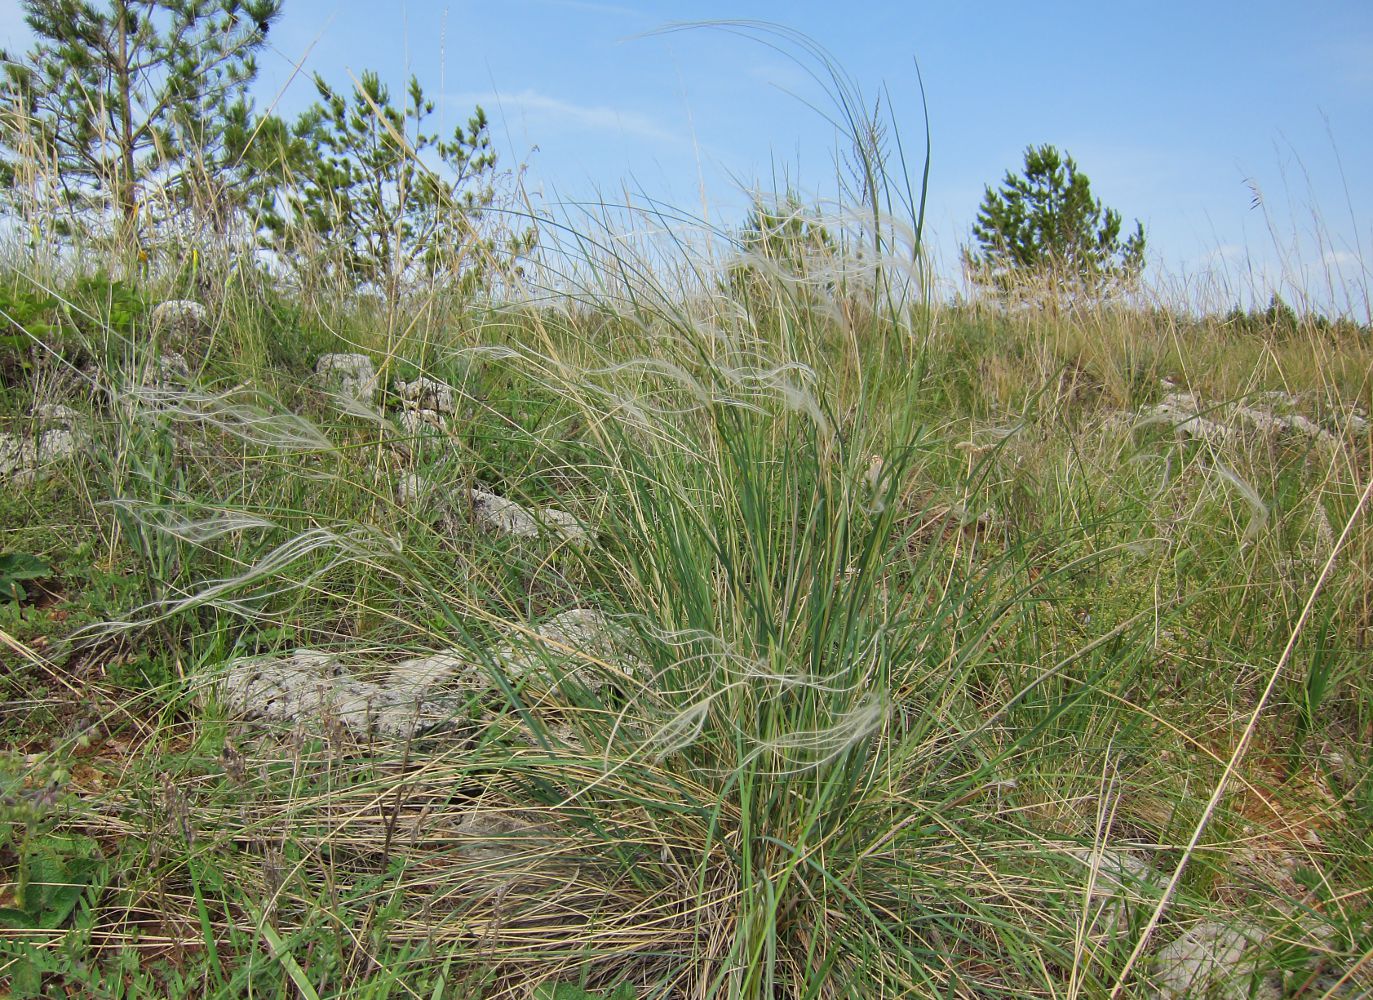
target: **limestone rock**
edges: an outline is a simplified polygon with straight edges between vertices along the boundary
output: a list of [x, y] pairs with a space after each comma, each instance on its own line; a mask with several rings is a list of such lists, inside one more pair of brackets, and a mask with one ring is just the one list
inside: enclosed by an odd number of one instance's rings
[[34, 464], [32, 444], [17, 435], [5, 433], [0, 435], [0, 478], [22, 477], [31, 473]]
[[396, 499], [399, 506], [404, 507], [414, 507], [429, 499], [433, 491], [433, 485], [423, 477], [416, 473], [410, 472], [402, 475], [396, 486]]
[[398, 419], [401, 427], [407, 435], [414, 436], [423, 433], [441, 433], [446, 429], [443, 418], [438, 411], [429, 409], [405, 409], [400, 414]]
[[579, 520], [569, 513], [552, 508], [532, 511], [513, 501], [481, 489], [472, 489], [471, 494], [473, 510], [478, 523], [489, 530], [521, 538], [536, 537], [545, 533], [561, 541], [581, 542], [589, 540], [589, 533]]
[[458, 651], [452, 650], [426, 656], [407, 659], [393, 667], [387, 682], [394, 690], [408, 692], [413, 696], [418, 696], [433, 689], [457, 681], [459, 686], [469, 689], [484, 689], [489, 686], [489, 679], [485, 670], [482, 666], [462, 657]]
[[335, 393], [347, 401], [359, 403], [369, 406], [373, 404], [379, 385], [377, 374], [371, 360], [366, 355], [354, 353], [332, 353], [321, 355], [317, 360], [315, 372], [326, 390]]
[[1070, 851], [1069, 856], [1082, 865], [1081, 883], [1086, 891], [1088, 907], [1088, 927], [1105, 932], [1122, 932], [1128, 929], [1131, 910], [1156, 902], [1158, 896], [1159, 874], [1143, 860], [1127, 852], [1099, 846], [1094, 849], [1079, 849]]
[[309, 728], [325, 728], [335, 722], [355, 736], [407, 739], [442, 726], [455, 716], [455, 705], [443, 699], [428, 697], [427, 687], [418, 684], [384, 685], [356, 679], [346, 674], [336, 656], [316, 651], [298, 650], [288, 658], [250, 657], [229, 662], [217, 687], [218, 693], [228, 711], [244, 717], [287, 726], [302, 724]]
[[396, 384], [396, 391], [404, 409], [411, 410], [431, 411], [443, 415], [452, 415], [455, 411], [453, 388], [444, 383], [427, 377], [420, 377], [410, 382], [401, 381]]
[[[585, 543], [591, 540], [591, 535], [579, 519], [569, 513], [553, 508], [531, 510], [515, 502], [480, 488], [470, 490], [471, 510], [478, 525], [491, 532], [522, 538], [550, 537], [559, 542]], [[428, 506], [431, 512], [445, 519], [452, 526], [454, 515], [463, 516], [463, 512], [456, 511], [434, 484], [417, 473], [405, 473], [395, 485], [397, 504], [420, 513], [419, 508]], [[417, 414], [431, 413], [435, 411], [406, 411], [401, 418]]]
[[1261, 967], [1253, 952], [1266, 938], [1266, 932], [1252, 925], [1230, 924], [1207, 921], [1194, 926], [1167, 945], [1155, 956], [1153, 981], [1160, 1000], [1190, 1000], [1203, 997], [1212, 1000], [1280, 1000], [1282, 993], [1281, 975]]
[[464, 868], [464, 875], [477, 878], [494, 886], [509, 885], [531, 875], [529, 862], [538, 861], [541, 867], [554, 859], [548, 852], [551, 827], [532, 812], [508, 807], [503, 808], [479, 800], [459, 815], [455, 822], [450, 821], [446, 836], [453, 838], [459, 854], [473, 866]]
[[80, 415], [73, 409], [63, 404], [53, 403], [45, 403], [37, 406], [33, 412], [33, 418], [36, 425], [41, 429], [58, 429], [75, 430], [80, 422]]
[[[40, 429], [34, 437], [28, 437], [18, 434], [0, 433], [0, 479], [11, 479], [21, 482], [29, 481], [63, 462], [72, 460], [89, 445], [90, 436], [76, 425], [76, 414], [67, 407], [55, 407], [56, 412], [35, 413], [35, 421]], [[64, 421], [65, 425], [54, 423], [54, 416]]]
[[[1266, 393], [1259, 397], [1256, 405], [1235, 403], [1218, 405], [1204, 401], [1192, 392], [1179, 391], [1170, 383], [1165, 384], [1171, 391], [1158, 403], [1133, 415], [1117, 415], [1108, 420], [1108, 424], [1132, 423], [1135, 427], [1160, 422], [1170, 424], [1178, 436], [1203, 440], [1219, 447], [1247, 434], [1266, 439], [1292, 434], [1330, 447], [1339, 444], [1336, 436], [1300, 413], [1281, 412], [1297, 403], [1295, 398], [1283, 393]], [[1350, 412], [1345, 421], [1350, 429], [1356, 430], [1360, 419], [1356, 412]]]
[[157, 381], [162, 384], [190, 381], [191, 377], [190, 367], [184, 356], [178, 353], [170, 351], [165, 351], [158, 355], [155, 362]]
[[498, 649], [494, 657], [512, 680], [561, 666], [560, 673], [592, 692], [598, 691], [604, 686], [604, 668], [618, 669], [631, 676], [637, 672], [636, 664], [624, 656], [625, 640], [619, 630], [596, 609], [576, 608], [559, 614], [538, 626], [533, 634]]
[[209, 331], [210, 323], [208, 311], [201, 303], [191, 300], [169, 300], [158, 305], [152, 311], [151, 322], [154, 329], [163, 336], [165, 342], [179, 348], [187, 348]]
[[[286, 657], [256, 656], [229, 661], [213, 687], [227, 710], [233, 715], [283, 726], [327, 731], [335, 724], [358, 738], [408, 739], [431, 731], [455, 719], [466, 700], [455, 692], [484, 692], [494, 687], [489, 668], [454, 649], [408, 659], [393, 665], [382, 682], [363, 681], [347, 671], [338, 655], [300, 648]], [[494, 651], [494, 661], [512, 682], [566, 660], [566, 673], [593, 691], [603, 686], [600, 664], [611, 664], [632, 673], [634, 668], [616, 660], [619, 644], [614, 627], [597, 611], [576, 608], [548, 620], [521, 644], [509, 644]]]
[[80, 431], [64, 428], [54, 428], [40, 433], [37, 439], [35, 451], [35, 463], [39, 466], [70, 459], [89, 443], [89, 437]]

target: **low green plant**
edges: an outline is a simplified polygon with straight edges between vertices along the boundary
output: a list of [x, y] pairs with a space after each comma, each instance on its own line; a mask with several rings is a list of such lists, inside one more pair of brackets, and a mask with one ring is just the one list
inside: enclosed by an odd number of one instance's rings
[[0, 385], [18, 384], [34, 368], [34, 345], [52, 342], [62, 330], [56, 316], [58, 301], [55, 297], [30, 285], [22, 285], [17, 288], [0, 287]]
[[[50, 760], [33, 761], [6, 753], [0, 760], [0, 875], [8, 885], [0, 883], [0, 930], [55, 931], [67, 925], [83, 901], [92, 902], [94, 889], [100, 884], [103, 864], [97, 842], [87, 835], [58, 828], [58, 811], [64, 797], [65, 771]], [[50, 958], [21, 939], [11, 942], [0, 933], [0, 958], [5, 958], [11, 987], [17, 997], [41, 996], [45, 973], [59, 967]]]
[[93, 884], [101, 865], [97, 845], [91, 838], [77, 834], [49, 832], [25, 838], [19, 846], [13, 906], [0, 906], [0, 927], [52, 930], [63, 926]]
[[51, 575], [51, 568], [47, 562], [31, 554], [23, 553], [6, 552], [0, 554], [0, 601], [7, 601], [17, 603], [24, 601], [28, 596], [22, 582], [42, 579]]

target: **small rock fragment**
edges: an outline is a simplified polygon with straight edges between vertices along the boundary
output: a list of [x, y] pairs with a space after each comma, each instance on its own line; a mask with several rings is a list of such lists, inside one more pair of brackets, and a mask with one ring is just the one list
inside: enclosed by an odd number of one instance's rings
[[461, 682], [460, 686], [470, 689], [483, 689], [489, 686], [489, 679], [484, 668], [467, 660], [455, 650], [405, 660], [394, 666], [388, 679], [388, 684], [398, 691], [407, 691], [414, 695], [419, 695], [440, 685], [451, 683], [456, 678]]
[[412, 472], [403, 474], [396, 486], [396, 495], [397, 503], [403, 507], [413, 506], [429, 498], [433, 490], [432, 484], [418, 474]]
[[244, 717], [284, 725], [324, 728], [333, 721], [357, 737], [411, 738], [442, 726], [455, 716], [455, 705], [443, 699], [428, 697], [425, 688], [410, 684], [393, 687], [359, 680], [345, 674], [337, 657], [316, 651], [298, 650], [288, 658], [250, 657], [229, 662], [217, 686], [218, 693], [228, 711]]
[[589, 533], [576, 517], [566, 512], [552, 508], [532, 511], [511, 500], [480, 489], [472, 489], [471, 494], [473, 509], [478, 523], [495, 532], [523, 538], [535, 537], [546, 532], [560, 541], [581, 542], [589, 539]]
[[433, 411], [438, 414], [450, 415], [455, 412], [453, 388], [442, 382], [426, 377], [421, 377], [409, 382], [402, 381], [397, 383], [396, 390], [404, 408], [408, 409]]
[[158, 355], [155, 363], [158, 383], [179, 382], [189, 381], [191, 377], [190, 367], [183, 355], [169, 350]]
[[0, 479], [12, 479], [19, 482], [26, 482], [61, 462], [71, 460], [90, 444], [90, 436], [83, 431], [72, 427], [59, 426], [41, 431], [33, 438], [8, 433], [0, 434]]
[[71, 408], [63, 404], [55, 403], [46, 403], [38, 405], [33, 412], [33, 417], [36, 424], [40, 429], [51, 429], [55, 428], [71, 430], [75, 429], [80, 420], [79, 414]]
[[34, 465], [32, 444], [17, 435], [5, 433], [0, 435], [0, 477], [6, 478], [23, 476], [31, 472]]
[[322, 355], [318, 358], [315, 371], [327, 391], [334, 392], [345, 400], [369, 406], [373, 404], [378, 387], [378, 378], [371, 360], [366, 355], [354, 353], [332, 353]]
[[166, 342], [181, 348], [188, 347], [209, 330], [209, 313], [203, 305], [193, 300], [169, 300], [158, 305], [152, 310], [151, 323], [155, 330], [162, 334]]
[[597, 609], [577, 608], [559, 614], [538, 626], [533, 636], [523, 637], [522, 641], [504, 646], [496, 651], [495, 658], [510, 678], [514, 679], [545, 670], [550, 664], [560, 660], [566, 663], [565, 675], [591, 692], [599, 691], [603, 686], [603, 664], [619, 669], [632, 676], [637, 672], [635, 664], [623, 655], [624, 641], [617, 628]]
[[[1185, 391], [1171, 391], [1158, 403], [1134, 414], [1135, 426], [1162, 421], [1172, 425], [1179, 436], [1205, 440], [1217, 446], [1225, 444], [1246, 431], [1268, 438], [1293, 433], [1328, 446], [1338, 445], [1338, 438], [1300, 413], [1278, 413], [1273, 408], [1274, 404], [1295, 405], [1295, 398], [1281, 393], [1265, 393], [1259, 400], [1269, 403], [1267, 407], [1235, 403], [1217, 405], [1203, 402], [1193, 393]], [[1117, 415], [1107, 420], [1112, 426], [1129, 419], [1129, 415]], [[1352, 429], [1356, 428], [1357, 415], [1352, 412], [1346, 415], [1346, 421]]]
[[407, 435], [413, 436], [422, 433], [444, 432], [445, 428], [444, 420], [438, 411], [429, 409], [405, 409], [400, 414], [398, 419], [401, 427]]
[[1278, 1000], [1282, 995], [1281, 975], [1260, 967], [1258, 959], [1250, 953], [1268, 937], [1262, 929], [1252, 925], [1236, 925], [1207, 921], [1194, 926], [1167, 945], [1155, 957], [1153, 982], [1162, 1000], [1186, 1000], [1203, 997], [1219, 1000]]
[[1072, 850], [1068, 854], [1083, 865], [1083, 882], [1088, 890], [1089, 925], [1119, 932], [1128, 929], [1131, 908], [1155, 900], [1159, 874], [1145, 862], [1131, 853], [1099, 846], [1093, 850], [1084, 849]]

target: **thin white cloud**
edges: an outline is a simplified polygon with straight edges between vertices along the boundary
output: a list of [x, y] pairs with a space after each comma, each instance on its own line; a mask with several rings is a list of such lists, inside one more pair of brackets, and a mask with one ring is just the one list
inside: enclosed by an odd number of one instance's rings
[[532, 119], [537, 119], [541, 126], [571, 125], [577, 128], [628, 135], [654, 142], [677, 145], [687, 145], [688, 137], [645, 114], [602, 105], [582, 105], [547, 95], [531, 88], [515, 92], [497, 92], [456, 94], [447, 96], [449, 100], [461, 105], [481, 104], [488, 109], [500, 109], [507, 114], [518, 112]]

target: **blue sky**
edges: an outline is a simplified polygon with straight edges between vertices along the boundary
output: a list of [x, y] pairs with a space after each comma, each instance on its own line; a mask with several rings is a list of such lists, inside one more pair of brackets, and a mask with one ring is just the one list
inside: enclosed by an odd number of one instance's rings
[[[825, 105], [824, 93], [784, 54], [717, 30], [651, 34], [655, 28], [685, 20], [752, 19], [781, 23], [822, 43], [870, 96], [885, 83], [908, 154], [924, 140], [913, 62], [919, 60], [928, 96], [934, 151], [928, 215], [934, 251], [951, 273], [985, 187], [1019, 164], [1025, 145], [1052, 141], [1074, 156], [1104, 201], [1147, 226], [1151, 272], [1191, 281], [1220, 264], [1236, 293], [1286, 277], [1326, 303], [1325, 276], [1337, 270], [1347, 283], [1367, 288], [1373, 243], [1373, 5], [1361, 0], [1297, 5], [1289, 2], [1018, 3], [792, 2], [601, 3], [594, 0], [500, 0], [496, 2], [285, 0], [285, 12], [262, 59], [257, 100], [293, 114], [314, 99], [311, 71], [344, 86], [350, 73], [373, 67], [398, 89], [412, 71], [440, 102], [450, 127], [483, 103], [505, 164], [528, 163], [527, 184], [548, 199], [621, 198], [626, 187], [728, 224], [742, 217], [747, 187], [773, 188], [775, 176], [818, 198], [834, 194], [835, 131], [809, 104]], [[0, 0], [0, 43], [22, 48], [25, 38], [16, 0]], [[305, 71], [291, 82], [292, 66], [303, 58]], [[1255, 184], [1268, 212], [1253, 207]]]

